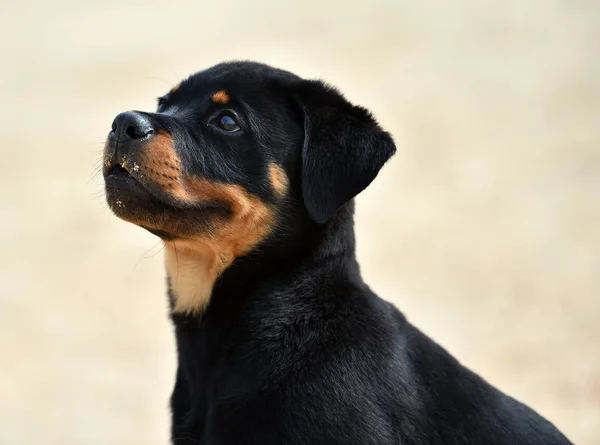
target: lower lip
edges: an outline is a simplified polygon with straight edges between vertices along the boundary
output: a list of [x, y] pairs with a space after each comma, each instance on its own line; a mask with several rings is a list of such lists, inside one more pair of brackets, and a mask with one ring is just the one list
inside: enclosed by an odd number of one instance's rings
[[193, 206], [185, 207], [180, 205], [175, 207], [172, 203], [166, 203], [158, 198], [152, 193], [141, 183], [129, 173], [117, 171], [112, 172], [105, 176], [105, 183], [108, 191], [113, 191], [109, 195], [115, 198], [118, 196], [127, 199], [121, 194], [125, 193], [131, 197], [153, 202], [155, 204], [160, 204], [165, 205], [174, 209], [185, 210], [208, 211], [216, 212], [225, 215], [229, 215], [229, 210], [224, 206], [209, 202], [203, 203], [197, 203]]
[[123, 191], [127, 190], [139, 196], [147, 199], [150, 195], [143, 185], [132, 176], [130, 174], [122, 173], [111, 173], [105, 177], [105, 181], [107, 186], [116, 187], [119, 191], [123, 190]]
[[137, 182], [129, 173], [119, 172], [112, 172], [105, 176], [105, 180], [113, 180], [128, 181]]

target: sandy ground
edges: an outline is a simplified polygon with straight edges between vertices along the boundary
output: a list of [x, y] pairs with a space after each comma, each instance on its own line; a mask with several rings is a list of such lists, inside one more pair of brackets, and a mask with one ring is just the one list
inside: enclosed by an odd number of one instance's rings
[[8, 445], [167, 444], [167, 399], [172, 385], [175, 361], [172, 333], [166, 317], [162, 256], [156, 238], [111, 216], [104, 203], [101, 180], [91, 176], [113, 116], [126, 109], [153, 109], [154, 99], [186, 74], [225, 59], [246, 58], [269, 62], [308, 77], [321, 77], [337, 85], [353, 100], [370, 108], [395, 137], [400, 152], [358, 201], [357, 225], [360, 257], [367, 283], [405, 312], [412, 321], [484, 377], [554, 421], [577, 445], [600, 445], [600, 37], [600, 3], [596, 1], [509, 0], [502, 2], [371, 1], [353, 8], [346, 2], [209, 2], [95, 1], [58, 0], [50, 2], [2, 2], [0, 9], [0, 100], [0, 201], [3, 207], [0, 230], [0, 443]]

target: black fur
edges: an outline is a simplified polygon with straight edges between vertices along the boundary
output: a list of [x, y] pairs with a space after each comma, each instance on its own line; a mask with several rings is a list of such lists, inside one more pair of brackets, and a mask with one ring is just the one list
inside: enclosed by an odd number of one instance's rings
[[[526, 406], [504, 394], [467, 369], [407, 321], [395, 307], [378, 297], [362, 280], [355, 254], [352, 198], [368, 186], [395, 150], [394, 143], [365, 109], [351, 105], [340, 93], [318, 81], [305, 81], [292, 74], [260, 64], [241, 62], [222, 64], [192, 76], [167, 98], [159, 113], [148, 114], [156, 125], [171, 133], [186, 169], [217, 181], [237, 184], [278, 209], [278, 226], [254, 251], [237, 259], [216, 282], [208, 308], [199, 316], [173, 314], [178, 354], [176, 384], [171, 398], [173, 443], [177, 445], [340, 445], [344, 444], [449, 445], [558, 445], [570, 443], [554, 426]], [[205, 100], [215, 88], [225, 89], [233, 99], [231, 106], [241, 115], [243, 134], [223, 137], [206, 126], [205, 119], [211, 108]], [[289, 179], [289, 192], [280, 200], [268, 186], [265, 170], [270, 160], [282, 165]]]
[[395, 145], [390, 135], [380, 129], [367, 110], [350, 104], [336, 90], [317, 81], [303, 83], [296, 93], [304, 113], [305, 140], [302, 152], [302, 192], [307, 209], [312, 218], [319, 224], [325, 223], [341, 205], [354, 197], [370, 184], [384, 164], [395, 152]]

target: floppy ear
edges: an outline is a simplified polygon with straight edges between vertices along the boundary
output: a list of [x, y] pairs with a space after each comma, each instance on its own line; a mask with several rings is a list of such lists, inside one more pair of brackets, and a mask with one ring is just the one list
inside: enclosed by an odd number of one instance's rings
[[319, 81], [302, 81], [295, 89], [295, 95], [304, 112], [304, 128], [305, 132], [301, 168], [301, 184], [304, 203], [312, 219], [319, 224], [323, 224], [335, 213], [338, 208], [361, 192], [371, 183], [385, 163], [396, 151], [395, 145], [390, 135], [381, 129], [368, 110], [351, 104], [335, 89]]

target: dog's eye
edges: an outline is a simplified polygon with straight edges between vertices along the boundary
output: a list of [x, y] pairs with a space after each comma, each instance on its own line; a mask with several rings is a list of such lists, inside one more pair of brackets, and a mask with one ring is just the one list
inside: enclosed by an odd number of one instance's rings
[[167, 103], [166, 99], [162, 98], [159, 98], [157, 101], [157, 112], [160, 113], [164, 111], [167, 107]]
[[229, 132], [235, 132], [241, 129], [235, 118], [232, 114], [228, 113], [222, 113], [217, 119], [216, 123], [219, 128], [224, 131]]

